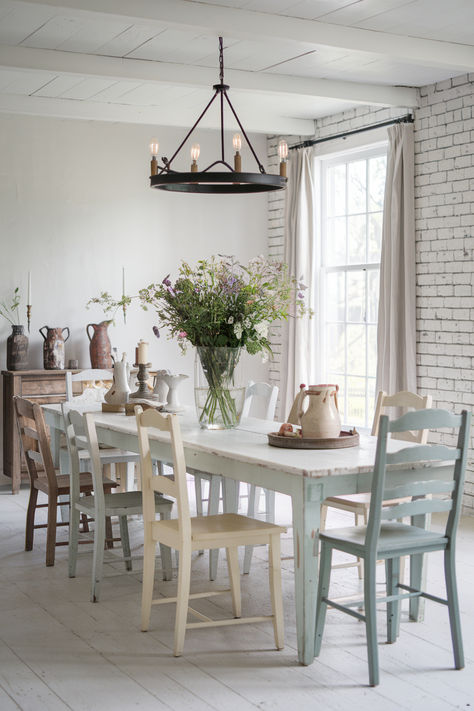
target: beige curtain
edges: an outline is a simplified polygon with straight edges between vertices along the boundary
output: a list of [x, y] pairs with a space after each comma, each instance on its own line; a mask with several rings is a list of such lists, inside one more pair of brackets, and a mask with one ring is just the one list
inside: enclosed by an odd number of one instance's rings
[[[311, 304], [311, 295], [314, 243], [314, 203], [315, 199], [312, 169], [313, 148], [305, 148], [292, 151], [289, 166], [285, 221], [285, 261], [288, 265], [291, 274], [302, 280], [308, 289], [305, 293], [306, 302]], [[281, 374], [281, 395], [280, 414], [281, 420], [287, 417], [300, 383], [307, 383], [311, 373], [313, 338], [312, 333], [313, 321], [307, 317], [295, 318], [290, 317], [283, 327]]]
[[415, 235], [414, 212], [414, 140], [412, 124], [398, 124], [388, 129], [389, 145], [384, 205], [377, 340], [378, 351], [376, 389], [392, 394], [401, 390], [416, 392], [416, 324], [415, 301]]

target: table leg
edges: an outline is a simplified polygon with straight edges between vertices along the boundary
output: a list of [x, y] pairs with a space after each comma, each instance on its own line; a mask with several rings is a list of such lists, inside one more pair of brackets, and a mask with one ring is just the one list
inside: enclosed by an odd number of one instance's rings
[[301, 664], [308, 665], [314, 661], [314, 639], [316, 608], [318, 564], [318, 544], [322, 487], [306, 479], [302, 479], [303, 488], [292, 495], [295, 572], [295, 597], [298, 651], [298, 657]]

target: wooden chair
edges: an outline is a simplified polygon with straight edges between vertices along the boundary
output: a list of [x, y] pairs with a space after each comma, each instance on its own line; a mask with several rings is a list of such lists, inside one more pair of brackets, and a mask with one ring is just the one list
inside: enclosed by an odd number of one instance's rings
[[[376, 605], [387, 602], [387, 642], [395, 642], [399, 630], [400, 600], [422, 597], [448, 606], [455, 665], [458, 670], [464, 666], [455, 566], [455, 552], [456, 534], [460, 515], [470, 428], [470, 413], [463, 411], [461, 415], [454, 415], [442, 410], [428, 409], [409, 413], [391, 422], [386, 414], [380, 418], [368, 524], [362, 527], [331, 529], [320, 535], [321, 545], [320, 571], [317, 598], [317, 618], [315, 642], [315, 656], [319, 656], [327, 606], [331, 606], [365, 622], [368, 650], [369, 682], [373, 687], [379, 683], [378, 654], [376, 632]], [[328, 598], [332, 550], [339, 550], [363, 559], [365, 568], [364, 583], [364, 615], [352, 608], [361, 604], [342, 605]], [[388, 433], [400, 433], [413, 430], [458, 427], [457, 448], [441, 445], [421, 445], [405, 448], [396, 453], [386, 454]], [[421, 590], [421, 563], [423, 554], [443, 550], [447, 600]], [[410, 515], [416, 523], [432, 512], [449, 512], [445, 529], [442, 533], [394, 521]], [[386, 599], [376, 598], [376, 564], [378, 559], [386, 560]], [[399, 581], [400, 556], [410, 556], [412, 574], [409, 586]], [[386, 483], [386, 468], [391, 465], [400, 465], [404, 468], [395, 472]], [[405, 497], [410, 497], [409, 501], [388, 506], [383, 505], [387, 500], [398, 501]]]
[[[387, 395], [384, 391], [380, 391], [378, 395], [371, 434], [377, 437], [380, 417], [388, 408], [398, 408], [405, 411], [411, 409], [416, 410], [427, 409], [431, 407], [432, 399], [430, 395], [422, 396], [406, 391], [401, 391], [393, 395]], [[321, 508], [321, 515], [320, 530], [325, 530], [328, 508], [333, 508], [350, 512], [354, 514], [356, 526], [360, 524], [366, 525], [370, 506], [370, 493], [359, 493], [348, 495], [340, 495], [326, 498]], [[393, 433], [392, 438], [406, 441], [425, 444], [428, 436], [428, 431], [424, 429], [414, 432]], [[337, 564], [332, 567], [337, 568], [358, 567], [359, 579], [363, 578], [363, 561], [358, 559], [357, 561]], [[383, 505], [392, 505], [398, 502], [388, 501]]]
[[[66, 401], [77, 406], [77, 408], [102, 401], [105, 393], [108, 389], [113, 377], [112, 371], [105, 369], [85, 369], [77, 373], [66, 372]], [[135, 466], [139, 459], [137, 454], [114, 448], [100, 446], [100, 453], [101, 460], [108, 474], [113, 470], [118, 481], [120, 491], [128, 491], [134, 489], [135, 475]], [[69, 473], [69, 456], [67, 447], [60, 447], [60, 472]], [[86, 450], [80, 450], [81, 470], [90, 470], [91, 465]], [[74, 393], [75, 383], [85, 384], [81, 394]]]
[[[222, 494], [223, 508], [224, 513], [237, 513], [239, 505], [240, 483], [226, 480], [220, 476], [194, 470], [187, 470], [194, 476], [196, 504], [196, 511], [199, 516], [203, 514], [203, 503], [202, 480], [209, 481], [208, 506], [207, 510], [210, 515], [218, 514], [219, 509], [219, 502]], [[250, 381], [246, 389], [245, 399], [241, 418], [249, 417], [251, 413], [255, 411], [261, 419], [270, 420], [274, 419], [278, 395], [278, 388], [267, 383]], [[253, 517], [258, 514], [260, 499], [263, 490], [265, 498], [265, 517], [268, 522], [275, 523], [275, 492], [250, 485], [248, 491], [247, 515]], [[219, 549], [209, 551], [209, 574], [210, 580], [215, 580], [217, 573]], [[253, 550], [253, 546], [246, 546], [243, 565], [243, 574], [249, 574]]]
[[[174, 656], [182, 655], [186, 628], [213, 627], [229, 624], [260, 622], [270, 618], [273, 622], [276, 649], [283, 648], [283, 613], [281, 588], [280, 535], [284, 528], [236, 514], [225, 514], [195, 517], [190, 516], [186, 478], [186, 468], [178, 418], [175, 414], [164, 416], [150, 408], [144, 412], [139, 406], [135, 408], [140, 449], [143, 496], [144, 534], [144, 567], [142, 591], [141, 630], [148, 630], [152, 604], [177, 602], [174, 641]], [[220, 594], [226, 591], [190, 594], [191, 553], [200, 549], [211, 549], [217, 546], [226, 548], [232, 599], [233, 618], [215, 621], [189, 607], [189, 600]], [[269, 616], [241, 618], [241, 600], [238, 546], [261, 543], [269, 545], [269, 573], [273, 615]], [[179, 551], [179, 564], [177, 597], [153, 599], [155, 548], [157, 542], [163, 543]], [[160, 475], [154, 476], [150, 451], [149, 436], [150, 427], [170, 433], [173, 459], [174, 480]], [[153, 498], [155, 491], [161, 491], [177, 499], [178, 519], [156, 521]], [[198, 622], [187, 623], [188, 612], [198, 618]]]
[[[111, 494], [104, 494], [103, 487], [99, 484], [102, 480], [102, 467], [93, 413], [84, 414], [69, 408], [67, 404], [63, 404], [63, 414], [66, 426], [67, 441], [71, 460], [71, 505], [69, 551], [69, 577], [75, 577], [77, 560], [79, 521], [80, 512], [94, 518], [95, 522], [91, 596], [91, 602], [99, 601], [103, 570], [106, 517], [118, 516], [124, 561], [127, 571], [132, 569], [127, 516], [142, 514], [142, 496], [140, 491], [122, 492]], [[80, 464], [79, 452], [82, 447], [87, 449], [91, 466], [94, 491], [86, 496], [81, 496], [78, 484], [81, 475], [79, 469]], [[155, 509], [163, 519], [170, 519], [173, 502], [155, 493]], [[161, 546], [161, 552], [164, 580], [171, 579], [171, 550], [165, 546]]]
[[[58, 506], [64, 505], [64, 497], [70, 497], [70, 488], [69, 475], [57, 475], [53, 463], [47, 428], [45, 423], [41, 406], [18, 396], [13, 398], [22, 449], [26, 462], [30, 480], [30, 492], [26, 523], [25, 550], [29, 551], [33, 549], [34, 533], [36, 529], [47, 528], [46, 551], [46, 566], [53, 566], [55, 561], [55, 546], [67, 545], [67, 541], [56, 541], [57, 526], [69, 526], [68, 522], [57, 522], [57, 510]], [[93, 486], [91, 474], [84, 472], [78, 477], [77, 484], [78, 491], [83, 494], [91, 493]], [[35, 516], [37, 508], [47, 508], [48, 512], [47, 524], [35, 524]], [[115, 482], [107, 479], [102, 484], [108, 493], [116, 486]], [[37, 504], [39, 490], [47, 496], [48, 502], [44, 504]]]

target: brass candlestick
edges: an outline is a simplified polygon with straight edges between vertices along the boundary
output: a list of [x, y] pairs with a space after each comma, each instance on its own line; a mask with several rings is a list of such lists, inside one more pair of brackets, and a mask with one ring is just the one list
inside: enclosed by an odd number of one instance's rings
[[28, 332], [30, 332], [31, 315], [31, 311], [32, 307], [30, 304], [27, 304], [27, 322]]
[[149, 376], [148, 370], [151, 366], [151, 362], [146, 364], [140, 363], [135, 363], [133, 367], [138, 367], [138, 371], [137, 378], [139, 382], [139, 386], [138, 390], [130, 394], [128, 398], [149, 398], [150, 392], [147, 385], [147, 381]]

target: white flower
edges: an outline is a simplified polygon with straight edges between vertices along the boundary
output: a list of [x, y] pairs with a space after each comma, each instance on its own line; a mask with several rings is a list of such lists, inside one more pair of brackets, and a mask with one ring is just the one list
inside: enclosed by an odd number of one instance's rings
[[251, 320], [248, 318], [246, 318], [243, 323], [244, 327], [247, 329], [249, 329], [251, 326]]
[[268, 322], [264, 321], [258, 322], [260, 323], [255, 324], [254, 328], [258, 335], [263, 338], [266, 338], [268, 334], [268, 330], [269, 326]]
[[232, 316], [230, 316], [227, 321], [228, 324], [233, 324], [234, 320], [234, 317]]
[[243, 331], [242, 324], [238, 322], [239, 323], [234, 324], [234, 333], [237, 339], [240, 340], [242, 336]]

